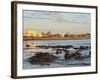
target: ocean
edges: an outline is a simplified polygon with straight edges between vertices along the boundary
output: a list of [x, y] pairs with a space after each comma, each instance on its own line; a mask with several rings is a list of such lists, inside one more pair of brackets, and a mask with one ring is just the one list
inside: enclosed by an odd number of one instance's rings
[[[77, 59], [72, 58], [68, 60], [65, 60], [64, 57], [65, 54], [62, 50], [61, 54], [56, 55], [56, 53], [55, 55], [56, 49], [50, 48], [52, 47], [46, 48], [40, 48], [35, 46], [39, 46], [43, 45], [48, 46], [62, 46], [71, 45], [74, 47], [68, 49], [71, 50], [73, 52], [77, 51], [78, 50], [73, 48], [79, 48], [81, 46], [86, 46], [90, 47], [88, 49], [84, 49], [80, 51], [82, 54], [82, 56], [88, 56], [89, 54], [90, 51], [91, 53], [91, 42], [88, 38], [88, 40], [34, 40], [24, 41], [23, 44], [23, 69], [35, 69], [50, 68], [65, 67], [75, 67], [79, 66], [77, 67], [81, 66], [79, 67], [84, 66], [90, 66], [91, 64], [91, 56], [85, 58], [80, 60], [75, 60]], [[32, 64], [28, 61], [26, 60], [29, 58], [33, 56], [36, 56], [34, 55], [38, 52], [49, 52], [49, 53], [54, 55], [60, 58], [56, 60], [55, 61], [48, 64], [40, 65], [42, 64]], [[26, 46], [27, 44], [31, 46], [28, 48]]]

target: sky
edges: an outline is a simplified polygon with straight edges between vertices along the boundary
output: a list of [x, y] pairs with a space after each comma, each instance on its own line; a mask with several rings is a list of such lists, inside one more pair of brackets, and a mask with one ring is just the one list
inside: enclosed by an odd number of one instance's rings
[[91, 31], [91, 14], [89, 13], [85, 13], [69, 12], [63, 12], [47, 11], [38, 11], [34, 10], [36, 11], [32, 10], [23, 10], [23, 30], [24, 32], [29, 31], [36, 31], [38, 33], [51, 31], [49, 32], [54, 33], [66, 34], [64, 33], [79, 34], [90, 33]]

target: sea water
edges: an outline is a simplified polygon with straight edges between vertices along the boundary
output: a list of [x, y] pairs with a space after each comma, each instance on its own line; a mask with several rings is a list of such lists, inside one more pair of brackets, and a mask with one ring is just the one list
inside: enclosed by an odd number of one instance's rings
[[[49, 64], [51, 65], [43, 65], [37, 64], [39, 65], [35, 64], [31, 64], [26, 60], [32, 56], [33, 56], [37, 53], [35, 52], [48, 52], [55, 55], [54, 53], [57, 51], [51, 48], [43, 49], [45, 48], [38, 48], [34, 46], [37, 46], [42, 45], [51, 46], [55, 46], [59, 45], [62, 46], [67, 45], [71, 45], [75, 47], [86, 46], [91, 46], [91, 41], [89, 40], [30, 40], [28, 41], [24, 41], [23, 46], [23, 69], [32, 69], [47, 68], [51, 68], [64, 67], [68, 67], [83, 66], [90, 66], [91, 64], [91, 57], [88, 57], [84, 59], [80, 60], [76, 60], [73, 58], [70, 60], [66, 60], [65, 62], [64, 58], [64, 54], [66, 53], [62, 52], [62, 54], [56, 55], [60, 58], [52, 63]], [[82, 55], [89, 55], [89, 52], [92, 50], [90, 49], [86, 49], [88, 50], [83, 50], [81, 51]], [[25, 45], [28, 44], [32, 46], [30, 48], [26, 48]]]

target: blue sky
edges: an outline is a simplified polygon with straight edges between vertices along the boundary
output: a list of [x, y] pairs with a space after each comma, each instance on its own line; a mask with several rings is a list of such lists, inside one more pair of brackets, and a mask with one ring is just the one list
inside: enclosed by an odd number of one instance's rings
[[24, 28], [23, 27], [24, 31], [35, 31], [39, 33], [42, 32], [46, 32], [51, 31], [53, 33], [59, 33], [63, 34], [67, 32], [76, 34], [86, 33], [90, 33], [91, 23], [90, 24], [91, 20], [91, 14], [89, 13], [83, 13], [67, 12], [62, 12], [46, 11], [39, 11], [23, 10], [23, 14]]

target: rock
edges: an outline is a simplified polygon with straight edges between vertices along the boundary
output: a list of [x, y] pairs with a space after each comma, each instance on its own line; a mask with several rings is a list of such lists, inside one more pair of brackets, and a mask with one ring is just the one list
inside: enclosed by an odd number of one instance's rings
[[41, 45], [39, 46], [35, 46], [41, 48], [47, 48], [45, 49], [52, 48], [69, 48], [74, 47], [72, 45], [68, 45], [60, 46], [62, 45], [50, 46], [45, 45]]
[[75, 54], [75, 59], [82, 59], [82, 53], [78, 52], [81, 50], [78, 50]]
[[79, 49], [82, 50], [86, 50], [92, 48], [89, 46], [82, 46], [78, 47], [74, 47], [74, 49], [78, 49], [77, 50]]
[[80, 46], [80, 49], [88, 49], [90, 47], [86, 46]]
[[49, 47], [45, 45], [40, 45], [35, 47], [41, 48], [48, 49]]
[[56, 59], [57, 59], [57, 57], [53, 55], [49, 54], [51, 53], [46, 52], [46, 53], [45, 53], [40, 52], [36, 53], [36, 55], [29, 58], [28, 61], [32, 64], [46, 64], [51, 62]]
[[72, 53], [71, 55], [70, 51], [66, 51], [65, 55], [64, 56], [65, 60], [71, 59], [72, 57]]
[[56, 55], [61, 54], [61, 49], [57, 49], [55, 54], [58, 54]]
[[27, 44], [24, 46], [29, 47], [32, 45]]
[[73, 48], [75, 49], [79, 49], [81, 48], [75, 47]]
[[89, 51], [89, 57], [91, 57], [91, 51]]

